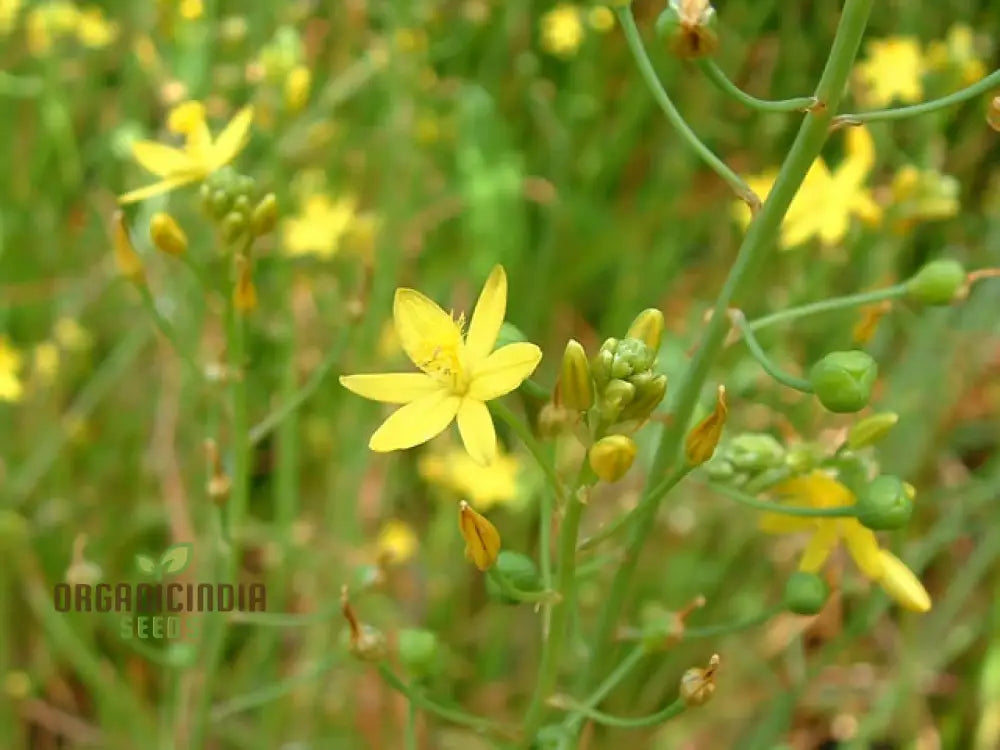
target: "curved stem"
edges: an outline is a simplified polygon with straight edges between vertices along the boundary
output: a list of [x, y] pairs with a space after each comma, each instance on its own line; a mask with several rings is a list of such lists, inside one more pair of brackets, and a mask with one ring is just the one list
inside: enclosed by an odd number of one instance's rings
[[660, 711], [643, 717], [619, 717], [579, 704], [569, 703], [566, 707], [579, 713], [585, 717], [597, 723], [610, 727], [630, 729], [653, 727], [679, 715], [687, 708], [682, 699], [678, 699]]
[[740, 310], [730, 310], [730, 318], [741, 332], [751, 354], [768, 374], [777, 381], [793, 389], [806, 393], [813, 393], [813, 387], [808, 380], [786, 373], [775, 363], [770, 358], [764, 350], [748, 325], [744, 315]]
[[822, 300], [812, 303], [779, 311], [747, 322], [747, 328], [753, 332], [775, 324], [790, 321], [825, 312], [862, 306], [868, 304], [901, 298], [906, 295], [906, 284], [900, 284], [881, 289]]
[[933, 112], [965, 101], [1000, 86], [1000, 70], [997, 70], [979, 81], [965, 88], [941, 98], [909, 106], [891, 109], [879, 110], [867, 112], [843, 114], [833, 118], [832, 124], [834, 128], [850, 125], [857, 125], [868, 122], [898, 120]]
[[765, 100], [757, 98], [745, 92], [730, 80], [712, 58], [703, 58], [697, 61], [702, 71], [717, 88], [746, 106], [763, 112], [805, 112], [817, 105], [818, 101], [817, 97], [802, 97], [783, 100]]
[[[645, 647], [641, 644], [634, 648], [616, 668], [595, 690], [587, 699], [580, 703], [571, 702], [565, 705], [573, 707], [572, 712], [563, 722], [566, 726], [573, 727], [578, 725], [583, 717], [586, 710], [594, 708], [633, 670], [647, 653]], [[552, 705], [560, 705], [561, 701], [550, 701]]]
[[760, 510], [791, 516], [828, 518], [837, 517], [853, 517], [857, 515], [853, 506], [844, 506], [825, 508], [789, 505], [762, 500], [725, 485], [717, 483], [708, 483], [708, 487], [714, 491], [744, 505]]
[[621, 7], [616, 11], [628, 44], [641, 74], [649, 89], [670, 123], [682, 138], [702, 160], [726, 182], [739, 198], [746, 202], [754, 214], [761, 205], [760, 199], [744, 180], [731, 169], [702, 142], [680, 114], [662, 85], [644, 47], [641, 36], [629, 7]]
[[415, 703], [411, 701], [408, 703], [407, 716], [404, 732], [404, 746], [405, 750], [418, 750], [418, 744], [416, 727], [417, 713], [417, 707]]
[[750, 629], [767, 621], [784, 610], [782, 606], [776, 606], [739, 621], [684, 629], [682, 640], [715, 637], [726, 635]]
[[554, 598], [557, 596], [556, 592], [544, 590], [542, 591], [526, 591], [517, 587], [502, 573], [494, 566], [487, 571], [487, 575], [496, 582], [502, 593], [508, 597], [517, 601], [525, 603], [552, 603]]

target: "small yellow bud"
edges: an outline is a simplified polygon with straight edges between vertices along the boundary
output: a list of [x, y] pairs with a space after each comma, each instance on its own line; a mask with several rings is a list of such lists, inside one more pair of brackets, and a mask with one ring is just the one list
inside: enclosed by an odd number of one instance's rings
[[625, 475], [633, 463], [637, 452], [637, 446], [631, 438], [623, 435], [610, 435], [599, 440], [589, 449], [588, 457], [590, 466], [596, 475], [602, 480], [609, 483], [617, 481]]
[[188, 239], [184, 231], [170, 214], [163, 212], [156, 212], [150, 220], [150, 236], [155, 246], [160, 250], [172, 256], [181, 256], [188, 250]]
[[571, 339], [567, 344], [562, 362], [561, 371], [558, 387], [559, 401], [560, 405], [573, 412], [583, 412], [590, 408], [594, 400], [594, 390], [587, 355], [582, 345], [578, 342]]
[[728, 411], [726, 402], [724, 385], [719, 385], [716, 404], [713, 412], [692, 429], [686, 438], [685, 447], [685, 456], [690, 466], [698, 466], [711, 459], [718, 444], [726, 421]]
[[291, 70], [286, 79], [284, 88], [285, 104], [291, 112], [299, 112], [308, 102], [311, 90], [312, 76], [310, 69], [304, 65], [298, 65]]
[[238, 277], [233, 296], [234, 307], [238, 312], [245, 313], [254, 310], [257, 305], [257, 293], [252, 278], [252, 263], [242, 255], [237, 258], [238, 270]]
[[251, 216], [251, 228], [255, 236], [259, 237], [269, 234], [274, 228], [277, 222], [278, 214], [278, 204], [277, 199], [274, 193], [268, 193], [261, 199], [253, 209]]
[[679, 691], [681, 698], [688, 707], [700, 706], [708, 702], [715, 693], [715, 675], [720, 662], [719, 656], [715, 653], [711, 658], [707, 668], [692, 668], [685, 671], [681, 679]]
[[459, 526], [461, 534], [466, 543], [465, 556], [470, 561], [481, 571], [485, 571], [494, 565], [500, 550], [501, 541], [499, 533], [494, 525], [483, 516], [472, 509], [467, 502], [462, 501], [460, 505]]
[[143, 283], [145, 276], [142, 261], [134, 249], [125, 220], [123, 212], [118, 209], [112, 218], [113, 247], [116, 264], [120, 273], [127, 278], [136, 283]]
[[654, 308], [648, 308], [640, 313], [634, 320], [628, 330], [626, 337], [642, 340], [654, 354], [659, 350], [665, 325], [662, 312]]
[[874, 444], [880, 441], [889, 433], [899, 420], [899, 415], [893, 412], [880, 412], [864, 418], [850, 427], [847, 439], [847, 446], [853, 450], [857, 450]]

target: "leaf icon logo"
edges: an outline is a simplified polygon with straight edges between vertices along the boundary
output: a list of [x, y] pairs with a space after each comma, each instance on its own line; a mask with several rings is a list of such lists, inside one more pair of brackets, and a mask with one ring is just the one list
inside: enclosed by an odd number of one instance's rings
[[159, 562], [159, 568], [162, 575], [177, 575], [187, 568], [191, 560], [191, 554], [193, 546], [191, 542], [185, 542], [172, 545], [166, 549], [161, 556]]

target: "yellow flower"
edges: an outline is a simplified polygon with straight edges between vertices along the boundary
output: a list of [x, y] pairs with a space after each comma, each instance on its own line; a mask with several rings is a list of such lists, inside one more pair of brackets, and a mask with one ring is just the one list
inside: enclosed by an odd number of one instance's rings
[[306, 65], [296, 65], [289, 73], [286, 79], [284, 89], [285, 104], [291, 112], [299, 112], [308, 102], [311, 90], [312, 80], [311, 70]]
[[[902, 606], [915, 611], [925, 612], [931, 608], [930, 597], [913, 573], [897, 558], [879, 547], [875, 534], [853, 517], [817, 518], [785, 515], [775, 512], [764, 512], [758, 526], [767, 533], [811, 532], [812, 536], [804, 552], [799, 566], [800, 570], [814, 573], [820, 570], [838, 543], [843, 540], [850, 555], [860, 570], [867, 578], [880, 584], [886, 592]], [[822, 472], [815, 471], [807, 475], [786, 480], [774, 487], [774, 491], [783, 500], [793, 504], [817, 508], [835, 508], [855, 505], [855, 497], [846, 486]]]
[[107, 46], [118, 37], [118, 29], [116, 25], [106, 20], [100, 9], [96, 8], [89, 8], [79, 12], [76, 23], [76, 36], [81, 44], [89, 48], [99, 48]]
[[927, 67], [933, 70], [957, 69], [960, 73], [962, 85], [969, 85], [983, 78], [987, 72], [987, 67], [977, 51], [975, 34], [968, 25], [959, 23], [950, 28], [944, 40], [939, 40], [929, 43], [927, 53]]
[[292, 257], [313, 254], [323, 259], [332, 258], [338, 251], [342, 241], [349, 231], [357, 215], [355, 198], [349, 196], [333, 199], [321, 192], [308, 197], [300, 214], [285, 221], [283, 225], [284, 252]]
[[92, 344], [91, 334], [74, 318], [63, 316], [56, 321], [53, 330], [53, 336], [60, 347], [68, 351], [82, 351], [88, 349]]
[[924, 62], [918, 40], [911, 37], [892, 37], [884, 39], [870, 41], [867, 46], [867, 58], [856, 65], [855, 72], [862, 87], [861, 98], [869, 107], [886, 107], [894, 102], [913, 103], [920, 101], [923, 95], [922, 77], [924, 70]]
[[718, 385], [717, 400], [712, 413], [708, 415], [695, 426], [685, 438], [685, 458], [690, 466], [698, 466], [711, 459], [719, 442], [727, 417], [728, 411], [725, 394], [725, 385]]
[[20, 400], [23, 394], [23, 386], [18, 373], [22, 365], [22, 355], [10, 345], [5, 337], [0, 336], [0, 402], [5, 401], [12, 402]]
[[573, 5], [562, 3], [543, 15], [541, 19], [541, 45], [544, 51], [557, 57], [568, 58], [574, 55], [582, 43], [584, 34], [584, 28], [579, 9]]
[[203, 17], [204, 9], [202, 0], [181, 0], [179, 8], [180, 16], [185, 20], [193, 21]]
[[24, 0], [0, 0], [0, 37], [9, 35], [13, 29]]
[[51, 341], [44, 341], [34, 347], [32, 359], [33, 370], [39, 381], [45, 386], [50, 385], [54, 382], [58, 373], [60, 357], [60, 350], [56, 343]]
[[[875, 162], [874, 146], [869, 132], [863, 126], [847, 130], [846, 157], [832, 173], [822, 158], [817, 158], [811, 166], [785, 217], [780, 234], [780, 244], [783, 249], [795, 247], [817, 236], [826, 246], [835, 245], [842, 241], [850, 226], [851, 217], [856, 216], [867, 223], [877, 223], [881, 218], [882, 210], [864, 183]], [[765, 198], [773, 186], [777, 173], [772, 170], [750, 178], [746, 181], [758, 195]], [[746, 226], [751, 218], [745, 203], [741, 202], [733, 208], [739, 220]]]
[[469, 499], [478, 507], [485, 511], [499, 505], [510, 507], [522, 507], [528, 495], [518, 492], [518, 478], [521, 468], [520, 462], [516, 456], [499, 451], [491, 464], [485, 465], [478, 463], [464, 449], [453, 447], [443, 451], [424, 453], [418, 461], [418, 471], [423, 479]]
[[414, 289], [402, 288], [396, 290], [393, 312], [395, 327], [405, 353], [422, 372], [416, 373], [369, 374], [341, 376], [341, 384], [358, 395], [378, 401], [405, 405], [390, 416], [371, 437], [369, 447], [378, 453], [406, 449], [426, 442], [443, 431], [456, 419], [464, 445], [474, 459], [484, 464], [492, 461], [497, 454], [495, 429], [486, 402], [506, 394], [518, 387], [536, 368], [542, 356], [541, 350], [534, 344], [523, 342], [509, 344], [493, 351], [505, 315], [507, 292], [507, 279], [503, 267], [496, 265], [482, 289], [465, 336], [461, 318], [457, 321], [427, 297]]
[[595, 6], [588, 11], [587, 18], [589, 24], [591, 28], [600, 33], [605, 33], [609, 31], [614, 27], [615, 21], [614, 13], [608, 7], [602, 6]]
[[253, 116], [252, 106], [241, 109], [224, 128], [217, 138], [213, 138], [206, 122], [204, 106], [197, 102], [186, 102], [177, 106], [168, 117], [168, 129], [186, 139], [182, 149], [150, 141], [138, 141], [133, 144], [133, 156], [142, 167], [162, 179], [158, 182], [120, 196], [119, 203], [128, 203], [145, 199], [206, 178], [210, 174], [229, 163], [246, 145]]
[[959, 200], [960, 186], [955, 178], [932, 169], [921, 170], [912, 165], [906, 165], [897, 172], [891, 185], [893, 229], [900, 233], [908, 232], [917, 221], [943, 220], [955, 216], [959, 210]]
[[400, 564], [404, 563], [413, 557], [418, 547], [418, 539], [412, 527], [403, 521], [396, 519], [391, 519], [383, 524], [377, 536], [376, 546], [379, 559], [394, 564]]

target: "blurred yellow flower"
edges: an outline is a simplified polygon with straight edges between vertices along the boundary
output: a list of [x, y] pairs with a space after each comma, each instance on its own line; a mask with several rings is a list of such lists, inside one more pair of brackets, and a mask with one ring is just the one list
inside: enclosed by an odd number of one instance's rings
[[894, 231], [902, 233], [909, 231], [919, 221], [943, 220], [957, 215], [960, 206], [959, 201], [960, 186], [955, 178], [932, 169], [919, 169], [912, 165], [906, 165], [897, 172], [893, 179], [890, 190], [891, 200], [891, 213]]
[[0, 401], [14, 402], [20, 400], [23, 394], [23, 386], [19, 376], [19, 371], [22, 365], [22, 356], [8, 341], [5, 336], [0, 336]]
[[603, 33], [610, 31], [614, 27], [615, 21], [614, 13], [610, 8], [603, 6], [595, 6], [588, 11], [587, 18], [589, 26], [596, 31]]
[[378, 453], [406, 449], [426, 442], [441, 433], [456, 419], [464, 445], [474, 459], [484, 464], [491, 463], [497, 452], [495, 429], [486, 402], [512, 392], [534, 371], [543, 356], [538, 346], [527, 342], [512, 343], [493, 351], [504, 319], [507, 296], [507, 278], [503, 267], [496, 265], [488, 278], [478, 300], [466, 333], [463, 333], [464, 316], [457, 321], [431, 300], [414, 289], [397, 288], [392, 316], [403, 348], [410, 360], [423, 372], [415, 373], [366, 374], [342, 376], [339, 383], [354, 393], [373, 400], [404, 405], [390, 416], [371, 437], [369, 447]]
[[44, 341], [34, 347], [32, 355], [32, 367], [35, 375], [43, 386], [48, 386], [54, 382], [58, 373], [60, 357], [60, 351], [58, 345], [52, 341]]
[[293, 112], [298, 112], [307, 104], [310, 95], [312, 80], [312, 73], [306, 65], [297, 65], [291, 70], [286, 79], [284, 89], [285, 102], [288, 109]]
[[958, 69], [962, 85], [969, 85], [986, 76], [988, 70], [976, 47], [976, 39], [973, 31], [968, 25], [959, 23], [950, 28], [944, 40], [935, 40], [928, 45], [926, 58], [928, 67], [933, 70], [945, 70], [952, 68]]
[[56, 321], [53, 330], [53, 335], [56, 342], [61, 348], [70, 351], [82, 351], [88, 349], [92, 343], [91, 334], [74, 318], [63, 316]]
[[390, 519], [383, 524], [378, 534], [376, 542], [377, 555], [379, 559], [391, 564], [402, 564], [411, 559], [417, 551], [419, 544], [416, 534], [410, 525], [398, 519]]
[[162, 179], [158, 182], [127, 193], [119, 198], [119, 203], [129, 203], [145, 199], [203, 179], [233, 160], [249, 141], [249, 131], [253, 116], [253, 107], [243, 107], [225, 127], [217, 138], [213, 138], [206, 122], [204, 106], [199, 102], [188, 101], [179, 105], [170, 112], [167, 124], [170, 131], [183, 136], [185, 140], [183, 148], [177, 148], [150, 141], [138, 141], [133, 144], [133, 156], [142, 167]]
[[566, 58], [572, 57], [576, 53], [584, 38], [584, 28], [580, 9], [573, 5], [561, 3], [542, 16], [540, 23], [541, 29], [541, 46], [544, 51], [557, 57]]
[[[892, 554], [880, 548], [874, 532], [862, 525], [855, 517], [817, 518], [785, 515], [775, 512], [764, 512], [759, 521], [760, 530], [770, 533], [812, 532], [812, 536], [799, 564], [799, 570], [815, 573], [821, 569], [840, 540], [844, 541], [850, 555], [859, 569], [867, 578], [880, 584], [886, 592], [902, 606], [918, 612], [927, 612], [931, 607], [930, 598], [923, 586], [910, 570]], [[781, 501], [816, 508], [835, 508], [855, 505], [854, 494], [842, 483], [822, 472], [815, 471], [807, 475], [786, 480], [772, 488]]]
[[10, 34], [13, 29], [17, 19], [18, 15], [23, 4], [23, 0], [0, 0], [0, 36], [6, 36]]
[[478, 463], [463, 448], [451, 447], [442, 451], [434, 451], [423, 454], [418, 461], [418, 472], [425, 481], [470, 499], [474, 505], [485, 512], [498, 505], [516, 509], [524, 506], [527, 495], [518, 491], [518, 478], [522, 465], [516, 456], [499, 451], [491, 464], [485, 465]]
[[885, 107], [896, 101], [909, 104], [920, 101], [923, 95], [922, 78], [925, 66], [924, 60], [918, 40], [912, 37], [891, 37], [883, 39], [870, 41], [866, 47], [867, 57], [856, 65], [855, 72], [861, 87], [860, 98], [870, 107]]
[[283, 224], [283, 244], [285, 253], [292, 256], [299, 256], [313, 254], [322, 259], [328, 259], [336, 255], [344, 238], [350, 229], [356, 217], [356, 199], [350, 196], [333, 199], [322, 192], [308, 196], [300, 214], [286, 220]]
[[[867, 128], [855, 127], [847, 130], [846, 157], [831, 174], [823, 158], [817, 158], [810, 168], [784, 219], [780, 234], [780, 246], [785, 249], [800, 245], [817, 236], [825, 245], [835, 245], [843, 239], [849, 229], [851, 216], [855, 216], [868, 223], [876, 223], [881, 219], [882, 210], [864, 183], [875, 162], [874, 145]], [[754, 191], [763, 198], [770, 192], [777, 174], [773, 169], [759, 175], [748, 177], [747, 182]], [[738, 218], [745, 227], [750, 221], [749, 211], [743, 201], [733, 207]]]
[[203, 0], [181, 0], [179, 7], [180, 16], [185, 20], [192, 21], [201, 18], [204, 12]]
[[76, 35], [81, 44], [90, 48], [101, 48], [113, 42], [118, 37], [118, 29], [115, 24], [106, 20], [101, 10], [97, 8], [88, 8], [78, 12], [76, 27]]
[[57, 40], [74, 37], [84, 46], [90, 48], [101, 48], [113, 42], [118, 37], [118, 26], [107, 20], [102, 11], [96, 7], [90, 7], [81, 10], [72, 3], [59, 0], [34, 6], [26, 18], [27, 45], [31, 53], [36, 56], [46, 55]]

